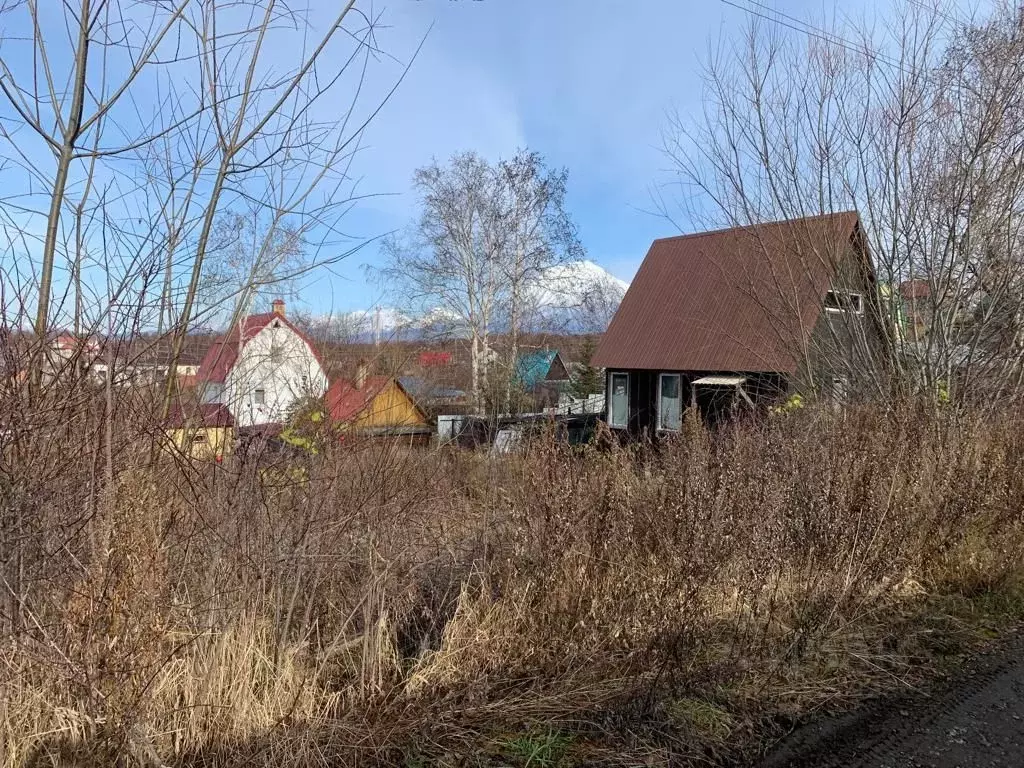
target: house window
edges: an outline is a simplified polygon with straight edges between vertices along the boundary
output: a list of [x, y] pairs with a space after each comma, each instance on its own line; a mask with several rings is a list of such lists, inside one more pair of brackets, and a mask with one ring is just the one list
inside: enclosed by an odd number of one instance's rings
[[863, 312], [863, 294], [840, 291], [828, 291], [825, 296], [824, 305], [826, 310], [832, 312], [853, 312], [859, 314]]
[[204, 433], [197, 433], [192, 439], [193, 444], [203, 444], [207, 442], [207, 435]]
[[220, 383], [207, 383], [202, 390], [201, 402], [205, 404], [218, 404], [223, 402], [224, 394], [224, 384]]
[[279, 366], [284, 362], [284, 349], [282, 345], [276, 341], [271, 343], [269, 354], [269, 359], [272, 365]]
[[266, 394], [264, 389], [256, 389], [254, 395], [254, 401], [256, 405], [264, 405], [266, 401]]
[[611, 427], [624, 428], [628, 425], [628, 374], [622, 373], [612, 373], [610, 377], [609, 423]]
[[669, 430], [678, 431], [681, 427], [681, 382], [679, 374], [660, 374], [659, 381], [658, 422], [658, 428], [662, 430]]

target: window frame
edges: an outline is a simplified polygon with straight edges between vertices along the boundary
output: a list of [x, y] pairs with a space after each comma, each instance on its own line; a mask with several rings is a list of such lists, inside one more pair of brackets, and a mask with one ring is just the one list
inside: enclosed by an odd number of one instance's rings
[[[682, 394], [682, 382], [680, 373], [667, 373], [663, 372], [658, 375], [657, 404], [656, 410], [657, 416], [657, 430], [663, 432], [679, 432], [682, 428], [683, 413]], [[679, 406], [679, 425], [674, 427], [663, 425], [663, 382], [665, 378], [675, 378], [677, 381], [677, 387]]]
[[[629, 374], [625, 372], [609, 372], [607, 382], [608, 400], [608, 411], [607, 418], [609, 427], [616, 429], [624, 429], [628, 428], [629, 418], [629, 410], [630, 388]], [[626, 386], [625, 391], [625, 409], [624, 420], [620, 423], [614, 419], [614, 383], [616, 377], [624, 377]]]
[[276, 368], [280, 367], [284, 364], [285, 356], [285, 350], [283, 344], [276, 338], [271, 341], [267, 357], [270, 364]]
[[266, 404], [266, 390], [261, 388], [254, 389], [253, 401], [254, 405], [261, 406]]
[[[864, 294], [859, 292], [831, 289], [826, 292], [823, 302], [823, 305], [826, 312], [837, 314], [841, 314], [852, 313], [858, 315], [863, 315], [864, 311]], [[837, 304], [841, 304], [845, 303], [845, 306], [838, 306], [832, 307], [828, 305], [828, 300], [830, 295], [838, 298]]]

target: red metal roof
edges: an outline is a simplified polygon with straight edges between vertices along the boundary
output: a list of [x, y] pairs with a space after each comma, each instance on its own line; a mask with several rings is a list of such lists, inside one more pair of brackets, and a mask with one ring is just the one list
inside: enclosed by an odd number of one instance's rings
[[418, 361], [421, 366], [428, 367], [443, 365], [449, 365], [452, 361], [452, 353], [445, 351], [425, 351], [420, 353]]
[[364, 382], [362, 388], [356, 388], [354, 382], [346, 379], [337, 379], [329, 388], [326, 395], [326, 404], [331, 420], [338, 423], [347, 423], [352, 421], [369, 408], [373, 400], [388, 384], [392, 379], [385, 376], [368, 376]]
[[292, 323], [283, 315], [276, 312], [271, 312], [248, 316], [233, 329], [219, 337], [208, 349], [199, 366], [196, 376], [198, 382], [225, 383], [227, 374], [237, 361], [240, 348], [274, 320], [278, 320], [295, 333], [304, 341], [323, 368], [323, 364], [319, 354], [308, 336]]
[[822, 301], [840, 257], [847, 253], [858, 226], [857, 213], [847, 212], [655, 240], [596, 351], [593, 364], [607, 368], [695, 371], [795, 372], [800, 344], [806, 340], [822, 312]]
[[77, 336], [69, 332], [65, 332], [58, 335], [54, 342], [54, 346], [59, 349], [67, 351], [80, 350], [90, 352], [96, 352], [100, 347], [99, 343], [95, 338], [88, 336]]
[[194, 404], [190, 405], [174, 404], [169, 411], [167, 419], [165, 423], [167, 427], [175, 428], [192, 427], [230, 427], [234, 425], [234, 421], [228, 408], [222, 404]]

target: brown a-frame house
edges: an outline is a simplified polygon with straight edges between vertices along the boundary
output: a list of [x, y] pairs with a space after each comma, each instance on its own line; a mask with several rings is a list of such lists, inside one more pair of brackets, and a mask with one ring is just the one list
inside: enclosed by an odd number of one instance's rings
[[857, 213], [846, 212], [659, 239], [653, 243], [601, 342], [592, 362], [607, 369], [606, 418], [611, 427], [637, 433], [679, 430], [685, 409], [696, 406], [708, 422], [738, 407], [759, 409], [795, 390], [848, 398], [864, 386], [877, 386], [888, 350], [874, 273]]

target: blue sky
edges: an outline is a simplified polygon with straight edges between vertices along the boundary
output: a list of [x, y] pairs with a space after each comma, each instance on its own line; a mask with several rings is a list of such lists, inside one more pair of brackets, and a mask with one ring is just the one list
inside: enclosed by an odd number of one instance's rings
[[[631, 280], [652, 239], [677, 233], [676, 225], [654, 212], [652, 191], [673, 180], [660, 140], [670, 111], [697, 118], [702, 108], [701, 67], [711, 49], [737, 39], [750, 17], [743, 11], [719, 0], [369, 0], [356, 6], [382, 22], [375, 41], [384, 52], [371, 66], [359, 103], [364, 116], [394, 84], [422, 41], [424, 45], [404, 81], [367, 130], [352, 171], [359, 179], [359, 194], [379, 193], [358, 203], [341, 224], [353, 242], [372, 239], [407, 225], [417, 215], [417, 202], [409, 190], [413, 171], [436, 158], [442, 162], [456, 152], [472, 150], [494, 161], [524, 147], [542, 153], [550, 165], [570, 169], [568, 204], [589, 258], [624, 280]], [[392, 303], [379, 286], [367, 282], [364, 266], [379, 261], [379, 244], [373, 242], [341, 263], [313, 271], [297, 286], [299, 307], [319, 313], [347, 311]], [[892, 3], [927, 0], [735, 0], [774, 9], [819, 25], [867, 20], [882, 24]], [[306, 44], [338, 13], [338, 0], [307, 0], [313, 23]], [[348, 106], [352, 80], [314, 108], [319, 119], [339, 117]], [[53, 161], [39, 139], [23, 128], [16, 145], [44, 168]], [[2, 166], [7, 197], [19, 202], [28, 178], [16, 165]], [[3, 252], [24, 270], [34, 265], [38, 242], [16, 243]], [[25, 40], [24, 14], [0, 16], [0, 37]], [[11, 218], [41, 243], [45, 205], [34, 216], [13, 212]], [[269, 70], [294, 68], [299, 49], [277, 42], [282, 55], [266, 62]], [[353, 48], [343, 43], [330, 48], [327, 55], [341, 57]], [[44, 4], [59, 32], [63, 31], [57, 7]], [[66, 68], [61, 43], [51, 53], [58, 68]], [[152, 201], [127, 195], [125, 205], [147, 206]], [[54, 285], [67, 287], [66, 275], [59, 271]], [[31, 80], [30, 60], [17, 62]], [[681, 228], [692, 229], [685, 216], [675, 217]], [[140, 79], [137, 89], [146, 102], [146, 83]], [[129, 122], [134, 101], [124, 100]], [[119, 180], [113, 163], [108, 180]], [[331, 259], [331, 253], [318, 253], [318, 260]], [[346, 246], [331, 244], [335, 254]]]
[[[407, 78], [366, 134], [364, 153], [357, 164], [363, 190], [394, 194], [362, 203], [346, 220], [351, 234], [371, 236], [405, 225], [417, 211], [408, 183], [415, 168], [462, 150], [474, 150], [490, 158], [509, 155], [520, 145], [541, 152], [551, 164], [570, 169], [569, 205], [589, 258], [622, 279], [631, 279], [653, 238], [678, 233], [669, 221], [652, 213], [651, 189], [672, 179], [660, 147], [667, 111], [674, 108], [685, 114], [701, 109], [701, 65], [711, 46], [742, 29], [746, 13], [714, 0], [392, 0], [375, 6], [388, 26], [377, 37], [383, 50], [406, 62], [422, 36], [431, 31]], [[302, 304], [338, 311], [388, 303], [378, 287], [367, 283], [360, 266], [379, 258], [376, 244], [326, 274], [320, 274], [302, 289]], [[773, 5], [791, 15], [814, 20], [875, 15], [875, 0], [846, 0], [838, 12], [831, 1], [779, 0]], [[400, 71], [398, 63], [382, 59], [371, 79], [380, 88]]]

